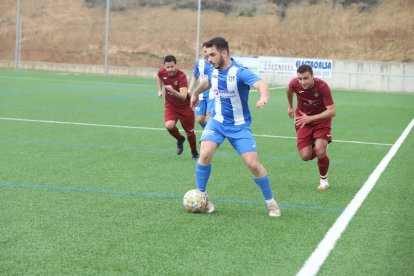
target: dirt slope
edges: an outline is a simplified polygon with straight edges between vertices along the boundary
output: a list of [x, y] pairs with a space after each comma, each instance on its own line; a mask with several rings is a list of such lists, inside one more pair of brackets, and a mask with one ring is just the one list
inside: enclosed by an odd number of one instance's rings
[[[268, 13], [252, 17], [229, 16], [216, 12], [203, 12], [201, 19], [201, 36], [199, 40], [204, 41], [214, 36], [223, 36], [229, 40], [232, 54], [241, 55], [258, 55], [315, 58], [326, 58], [340, 60], [366, 60], [408, 62], [414, 62], [414, 0], [384, 0], [380, 6], [370, 13], [360, 13], [357, 6], [345, 9], [339, 5], [332, 11], [329, 1], [325, 4], [313, 5], [303, 4], [290, 6], [286, 17], [282, 22], [275, 14], [276, 6], [270, 3]], [[104, 60], [105, 22], [105, 11], [99, 8], [89, 8], [83, 5], [84, 0], [32, 0], [22, 2], [21, 20], [23, 25], [22, 44], [22, 60], [68, 63], [93, 64], [102, 64]], [[120, 12], [110, 12], [109, 65], [141, 67], [156, 67], [160, 65], [163, 57], [168, 54], [176, 55], [182, 68], [190, 69], [195, 58], [197, 13], [189, 10], [174, 10], [163, 8], [143, 8]], [[15, 38], [16, 0], [1, 0], [0, 5], [0, 60], [14, 59]]]

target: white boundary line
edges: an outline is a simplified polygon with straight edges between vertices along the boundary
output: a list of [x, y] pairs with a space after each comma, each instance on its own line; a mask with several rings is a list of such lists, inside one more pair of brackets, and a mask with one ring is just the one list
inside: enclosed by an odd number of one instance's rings
[[[279, 89], [286, 88], [286, 86], [279, 86], [277, 87], [269, 87], [269, 90], [275, 90]], [[250, 92], [258, 92], [258, 90], [256, 89], [251, 89]]]
[[0, 117], [0, 120], [20, 121], [27, 122], [45, 123], [58, 124], [76, 125], [87, 126], [107, 127], [118, 128], [136, 129], [151, 130], [159, 130], [157, 131], [166, 130], [163, 128], [152, 128], [148, 127], [128, 126], [114, 125], [100, 124], [88, 123], [68, 122], [62, 121], [42, 120], [38, 120], [19, 118], [6, 118]]
[[346, 208], [326, 234], [315, 250], [307, 260], [301, 269], [297, 274], [297, 276], [303, 276], [316, 275], [334, 247], [349, 223], [370, 192], [377, 182], [382, 173], [386, 168], [400, 147], [407, 137], [414, 125], [414, 118], [412, 120], [392, 147], [376, 168], [368, 178], [367, 180]]
[[[40, 123], [62, 124], [71, 125], [89, 126], [104, 127], [120, 128], [133, 129], [151, 130], [162, 131], [166, 130], [163, 128], [153, 128], [147, 127], [131, 126], [113, 125], [101, 124], [87, 123], [69, 122], [61, 121], [43, 120], [39, 120], [20, 118], [14, 118], [0, 117], [0, 120], [13, 121], [33, 122]], [[356, 141], [336, 140], [332, 140], [335, 142], [345, 143], [364, 144], [376, 145], [385, 146], [392, 146], [392, 144], [381, 143], [367, 142]], [[296, 137], [282, 136], [268, 135], [254, 134], [254, 136], [259, 137], [273, 138], [286, 139], [296, 139]], [[195, 131], [198, 132], [203, 132], [201, 131]]]

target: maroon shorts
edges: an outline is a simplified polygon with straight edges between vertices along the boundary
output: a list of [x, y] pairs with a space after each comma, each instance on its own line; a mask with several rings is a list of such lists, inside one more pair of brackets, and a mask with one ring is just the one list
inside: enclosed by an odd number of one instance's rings
[[179, 120], [185, 131], [194, 131], [195, 119], [194, 110], [189, 107], [184, 109], [176, 108], [172, 107], [168, 105], [165, 105], [164, 119], [164, 123], [170, 120], [177, 122]]
[[296, 126], [297, 138], [297, 146], [298, 150], [300, 150], [307, 146], [312, 145], [317, 138], [324, 139], [328, 141], [329, 144], [332, 140], [331, 133], [331, 120], [321, 120], [323, 121], [316, 122], [306, 125], [301, 128], [298, 126]]

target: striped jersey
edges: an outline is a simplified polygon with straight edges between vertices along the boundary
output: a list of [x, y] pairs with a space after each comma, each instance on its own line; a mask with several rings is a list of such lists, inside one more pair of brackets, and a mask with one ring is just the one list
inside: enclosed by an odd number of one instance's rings
[[[194, 68], [193, 76], [199, 78], [200, 83], [203, 79], [204, 79], [208, 77], [208, 75], [209, 71], [213, 68], [212, 65], [203, 58], [196, 61]], [[199, 96], [199, 100], [207, 100], [215, 98], [211, 90], [210, 91], [206, 90], [201, 94]]]
[[215, 106], [212, 112], [211, 117], [224, 125], [251, 125], [251, 117], [248, 105], [248, 101], [250, 86], [252, 86], [261, 79], [250, 70], [237, 63], [232, 58], [232, 63], [230, 67], [222, 71], [215, 69], [211, 70], [208, 76], [214, 96], [215, 100]]

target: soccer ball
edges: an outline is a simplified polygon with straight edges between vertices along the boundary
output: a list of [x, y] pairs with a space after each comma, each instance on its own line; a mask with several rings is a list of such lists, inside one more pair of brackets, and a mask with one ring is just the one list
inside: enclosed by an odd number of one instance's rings
[[183, 198], [183, 204], [187, 211], [193, 213], [197, 213], [201, 211], [206, 207], [207, 203], [207, 198], [205, 194], [197, 189], [192, 189], [185, 193], [184, 197]]

